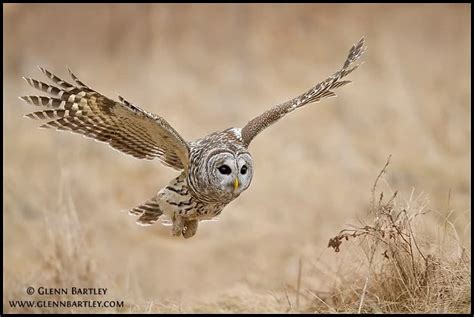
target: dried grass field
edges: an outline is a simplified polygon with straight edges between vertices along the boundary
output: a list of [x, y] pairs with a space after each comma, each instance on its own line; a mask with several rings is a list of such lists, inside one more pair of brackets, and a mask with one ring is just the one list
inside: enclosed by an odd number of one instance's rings
[[[432, 312], [470, 313], [471, 309], [471, 146], [471, 49], [471, 4], [338, 5], [316, 4], [204, 5], [4, 4], [3, 112], [3, 312]], [[188, 240], [172, 237], [166, 226], [137, 227], [134, 218], [121, 211], [142, 203], [177, 176], [177, 172], [154, 161], [141, 161], [120, 153], [103, 144], [74, 134], [36, 128], [40, 124], [22, 116], [34, 109], [17, 99], [21, 95], [38, 94], [21, 79], [22, 75], [47, 81], [36, 66], [40, 65], [67, 79], [66, 65], [86, 84], [117, 101], [118, 93], [138, 106], [163, 117], [188, 141], [218, 130], [241, 125], [270, 107], [295, 97], [340, 68], [348, 51], [363, 35], [368, 46], [363, 65], [349, 76], [353, 83], [337, 90], [338, 97], [301, 108], [261, 133], [250, 146], [255, 170], [251, 187], [223, 211], [216, 222], [202, 222], [196, 236]], [[126, 304], [121, 308], [11, 307], [11, 300], [55, 301], [60, 300], [120, 300]], [[27, 294], [26, 287], [65, 288], [108, 288], [106, 296]]]

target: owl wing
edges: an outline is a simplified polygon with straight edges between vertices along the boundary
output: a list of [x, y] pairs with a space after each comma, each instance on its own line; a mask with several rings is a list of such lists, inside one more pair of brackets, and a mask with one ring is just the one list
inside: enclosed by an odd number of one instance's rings
[[332, 76], [321, 82], [303, 94], [282, 104], [277, 105], [248, 122], [241, 130], [241, 136], [245, 146], [249, 145], [253, 138], [263, 130], [294, 110], [307, 104], [320, 101], [325, 98], [337, 96], [332, 90], [352, 82], [341, 80], [346, 76], [356, 69], [360, 65], [353, 65], [354, 61], [358, 60], [365, 51], [364, 42], [364, 37], [357, 44], [353, 45], [345, 62], [342, 69], [333, 74]]
[[24, 78], [31, 86], [49, 94], [54, 97], [36, 96], [22, 96], [21, 99], [30, 104], [48, 109], [30, 113], [25, 116], [34, 119], [40, 119], [49, 120], [40, 127], [69, 131], [83, 135], [108, 144], [121, 152], [132, 155], [136, 158], [151, 160], [157, 158], [165, 165], [180, 170], [188, 167], [189, 155], [189, 148], [186, 142], [163, 118], [143, 110], [133, 105], [120, 96], [118, 102], [108, 98], [90, 88], [83, 83], [68, 69], [75, 85], [66, 82], [40, 66], [41, 71], [53, 82], [59, 87], [54, 86], [29, 78]]

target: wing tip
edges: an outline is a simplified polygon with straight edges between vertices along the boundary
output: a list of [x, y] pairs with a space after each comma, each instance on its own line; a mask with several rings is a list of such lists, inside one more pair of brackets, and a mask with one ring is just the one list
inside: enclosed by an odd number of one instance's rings
[[[357, 43], [353, 45], [349, 51], [348, 57], [347, 58], [345, 62], [344, 61], [343, 69], [346, 69], [352, 64], [356, 61], [361, 58], [361, 57], [366, 51], [367, 46], [365, 44], [365, 38], [363, 35], [362, 37]], [[356, 67], [361, 66], [361, 62], [360, 64], [356, 65]]]
[[73, 79], [74, 80], [79, 83], [81, 83], [81, 85], [83, 85], [82, 82], [80, 82], [79, 78], [76, 76], [68, 65], [66, 65], [66, 68], [69, 74]]
[[45, 67], [38, 65], [37, 66], [37, 67], [40, 71], [44, 73], [48, 73], [47, 69]]
[[66, 65], [66, 69], [72, 78], [75, 79], [76, 77], [68, 65]]
[[20, 96], [17, 98], [28, 104], [33, 104], [35, 103], [31, 100], [31, 96]]
[[21, 77], [26, 83], [34, 88], [36, 88], [34, 84], [35, 80], [31, 78], [23, 76], [24, 77]]

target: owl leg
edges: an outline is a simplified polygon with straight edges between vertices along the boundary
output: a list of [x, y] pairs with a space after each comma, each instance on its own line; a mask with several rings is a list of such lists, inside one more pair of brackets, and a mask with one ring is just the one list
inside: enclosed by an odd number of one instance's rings
[[174, 215], [173, 218], [172, 235], [175, 236], [179, 236], [181, 235], [184, 228], [184, 226], [185, 222], [183, 217], [179, 215]]
[[198, 227], [198, 220], [196, 219], [192, 220], [189, 220], [185, 221], [183, 230], [182, 231], [183, 237], [187, 239], [190, 238], [195, 235], [196, 232]]

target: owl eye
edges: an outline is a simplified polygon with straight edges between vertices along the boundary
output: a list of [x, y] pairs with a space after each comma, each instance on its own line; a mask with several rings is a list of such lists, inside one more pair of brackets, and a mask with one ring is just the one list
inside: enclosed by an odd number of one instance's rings
[[218, 169], [221, 174], [227, 175], [231, 174], [231, 168], [227, 165], [221, 165]]
[[245, 175], [247, 171], [247, 169], [248, 169], [246, 165], [244, 165], [241, 167], [241, 171], [240, 171], [242, 175]]

